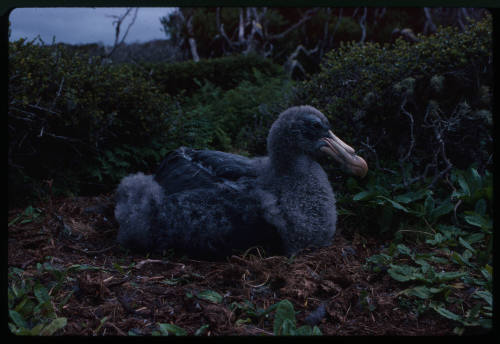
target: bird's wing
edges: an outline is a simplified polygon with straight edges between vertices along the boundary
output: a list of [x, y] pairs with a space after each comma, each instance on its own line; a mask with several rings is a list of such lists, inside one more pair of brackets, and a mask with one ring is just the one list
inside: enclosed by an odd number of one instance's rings
[[163, 188], [166, 194], [171, 194], [182, 191], [200, 188], [212, 187], [220, 183], [235, 181], [242, 177], [257, 177], [257, 169], [253, 160], [239, 155], [217, 151], [209, 150], [198, 150], [182, 147], [166, 155], [155, 174], [155, 179]]

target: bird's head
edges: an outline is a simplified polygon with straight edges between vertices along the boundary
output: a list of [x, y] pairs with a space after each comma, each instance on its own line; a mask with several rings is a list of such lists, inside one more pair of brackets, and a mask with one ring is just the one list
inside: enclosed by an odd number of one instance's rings
[[364, 177], [368, 170], [365, 160], [356, 154], [354, 149], [339, 138], [332, 132], [330, 125], [326, 117], [319, 111], [313, 107], [309, 106], [299, 106], [289, 108], [282, 113], [272, 126], [268, 138], [268, 146], [269, 154], [275, 158], [287, 158], [291, 155], [305, 154], [316, 158], [318, 154], [325, 153], [334, 158], [347, 171], [357, 176]]

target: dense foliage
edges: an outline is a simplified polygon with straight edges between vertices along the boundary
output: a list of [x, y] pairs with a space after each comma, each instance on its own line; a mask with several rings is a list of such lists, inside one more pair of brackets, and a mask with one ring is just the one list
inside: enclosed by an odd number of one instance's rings
[[114, 165], [125, 167], [147, 167], [147, 162], [157, 161], [159, 152], [153, 150], [136, 155], [138, 148], [155, 147], [154, 143], [169, 129], [169, 123], [163, 120], [172, 109], [168, 95], [160, 93], [152, 81], [144, 77], [129, 65], [104, 65], [100, 58], [68, 53], [64, 47], [43, 46], [20, 40], [9, 45], [9, 196], [15, 199], [24, 195], [23, 191], [32, 192], [42, 180], [53, 180], [55, 187], [80, 192], [106, 182], [117, 181], [109, 178]]
[[124, 175], [132, 171], [153, 171], [166, 152], [181, 145], [227, 149], [236, 140], [246, 140], [234, 146], [243, 149], [250, 149], [257, 145], [262, 152], [265, 134], [274, 117], [285, 108], [291, 91], [291, 85], [281, 68], [258, 56], [239, 56], [203, 61], [196, 64], [191, 62], [139, 66], [135, 64], [110, 64], [99, 57], [74, 52], [61, 45], [41, 45], [21, 40], [10, 44], [9, 121], [9, 200], [11, 204], [33, 195], [43, 196], [53, 188], [55, 192], [70, 192], [82, 194], [111, 191]]
[[433, 172], [437, 175], [450, 165], [466, 169], [472, 162], [476, 162], [483, 168], [491, 165], [492, 137], [490, 133], [492, 128], [491, 102], [493, 81], [491, 38], [492, 39], [491, 19], [471, 24], [470, 30], [460, 33], [453, 27], [443, 28], [430, 37], [419, 36], [421, 41], [412, 44], [400, 39], [393, 45], [347, 43], [329, 53], [321, 67], [321, 71], [304, 84], [299, 102], [316, 106], [329, 116], [334, 127], [348, 141], [359, 147], [365, 147], [370, 158], [377, 160], [411, 162], [415, 173]]
[[171, 95], [176, 95], [182, 92], [189, 95], [200, 88], [200, 83], [206, 80], [219, 87], [224, 90], [228, 90], [234, 88], [241, 82], [245, 80], [251, 82], [255, 81], [253, 70], [256, 69], [266, 76], [274, 76], [283, 72], [279, 66], [274, 64], [269, 60], [256, 55], [251, 54], [244, 56], [238, 55], [212, 59], [203, 60], [198, 63], [191, 61], [182, 62], [173, 64], [165, 64], [145, 63], [141, 65], [150, 72], [149, 73], [154, 81], [162, 91]]

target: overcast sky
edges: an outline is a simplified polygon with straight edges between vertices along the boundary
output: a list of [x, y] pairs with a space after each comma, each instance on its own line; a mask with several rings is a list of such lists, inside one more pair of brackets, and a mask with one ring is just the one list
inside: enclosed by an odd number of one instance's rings
[[[54, 35], [56, 42], [61, 42], [73, 44], [102, 43], [109, 45], [113, 45], [115, 32], [112, 23], [114, 19], [106, 15], [122, 15], [127, 8], [16, 8], [10, 14], [9, 19], [11, 23], [11, 41], [21, 38], [34, 39], [38, 34], [47, 43], [51, 43]], [[160, 19], [175, 8], [139, 8], [137, 17], [125, 40], [125, 43], [144, 42], [156, 39], [165, 39], [166, 35], [162, 30]], [[121, 25], [121, 32], [125, 32], [127, 26], [131, 19], [132, 15]]]

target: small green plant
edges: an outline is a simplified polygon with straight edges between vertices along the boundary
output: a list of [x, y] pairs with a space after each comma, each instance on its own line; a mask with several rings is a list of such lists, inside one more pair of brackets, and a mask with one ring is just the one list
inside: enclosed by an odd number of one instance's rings
[[270, 313], [276, 310], [278, 304], [274, 304], [266, 309], [258, 307], [250, 302], [249, 300], [246, 300], [242, 303], [234, 302], [230, 304], [230, 309], [235, 312], [239, 313], [242, 317], [236, 321], [237, 324], [241, 324], [254, 322], [258, 322], [262, 319], [269, 319]]
[[[407, 220], [412, 214], [415, 218], [413, 223], [425, 227], [425, 240], [414, 250], [404, 244], [394, 242], [380, 253], [367, 258], [367, 266], [376, 271], [384, 270], [395, 280], [408, 286], [399, 293], [400, 298], [412, 300], [403, 304], [415, 310], [419, 314], [427, 310], [433, 310], [442, 316], [460, 323], [455, 332], [459, 334], [464, 332], [464, 328], [478, 326], [489, 330], [492, 326], [492, 277], [493, 273], [492, 256], [492, 233], [493, 229], [491, 217], [492, 211], [492, 175], [487, 171], [481, 176], [475, 168], [471, 167], [466, 171], [452, 170], [451, 177], [453, 192], [442, 200], [432, 198], [433, 193], [426, 190], [421, 192], [422, 197], [417, 197], [415, 203], [405, 203]], [[470, 301], [464, 304], [462, 294], [465, 289], [473, 295]], [[405, 197], [395, 196], [400, 202]], [[390, 202], [384, 206], [395, 206]], [[407, 233], [403, 229], [399, 233]]]
[[11, 268], [9, 272], [8, 300], [9, 312], [9, 319], [8, 326], [12, 333], [18, 335], [51, 335], [64, 328], [67, 323], [67, 319], [63, 317], [59, 317], [54, 307], [52, 298], [47, 287], [29, 278], [23, 277], [23, 270], [15, 268]]
[[216, 292], [211, 290], [206, 290], [196, 294], [196, 297], [200, 299], [208, 301], [214, 303], [221, 303], [223, 299], [223, 296]]
[[303, 336], [320, 335], [322, 334], [320, 330], [317, 326], [312, 327], [309, 325], [304, 325], [297, 328], [296, 324], [295, 313], [294, 308], [291, 302], [287, 300], [283, 300], [278, 303], [276, 310], [273, 328], [274, 335]]
[[15, 217], [15, 218], [8, 223], [8, 227], [9, 227], [17, 223], [19, 224], [23, 224], [32, 222], [37, 220], [42, 214], [42, 210], [38, 208], [36, 208], [30, 205], [24, 211], [24, 212]]
[[236, 325], [241, 325], [251, 323], [258, 323], [263, 320], [270, 319], [271, 313], [274, 312], [273, 333], [276, 335], [295, 335], [300, 336], [321, 335], [320, 329], [316, 326], [304, 325], [298, 328], [296, 325], [295, 312], [292, 303], [285, 299], [265, 309], [257, 307], [247, 300], [243, 303], [234, 302], [229, 306], [232, 311], [238, 311], [242, 317], [236, 321]]
[[171, 335], [178, 336], [186, 336], [187, 334], [186, 330], [174, 324], [158, 323], [158, 326], [159, 330], [156, 330], [152, 332], [153, 337], [154, 336], [167, 336]]

